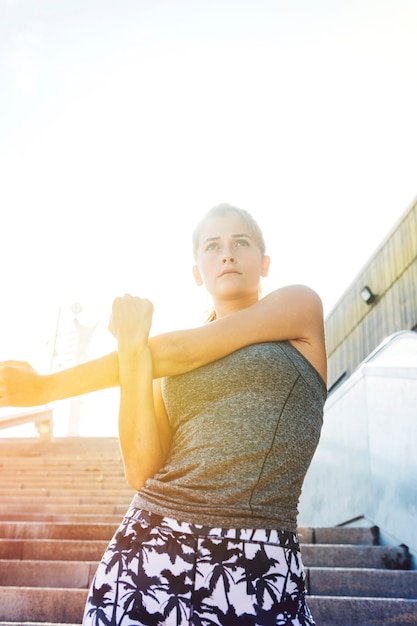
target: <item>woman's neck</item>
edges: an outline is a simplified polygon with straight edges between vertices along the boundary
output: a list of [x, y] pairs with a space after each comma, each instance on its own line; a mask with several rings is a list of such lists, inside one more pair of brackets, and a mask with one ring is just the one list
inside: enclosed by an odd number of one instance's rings
[[259, 299], [259, 297], [256, 293], [256, 295], [247, 296], [243, 298], [238, 298], [231, 300], [218, 300], [214, 302], [214, 307], [216, 314], [216, 320], [249, 307], [256, 303]]

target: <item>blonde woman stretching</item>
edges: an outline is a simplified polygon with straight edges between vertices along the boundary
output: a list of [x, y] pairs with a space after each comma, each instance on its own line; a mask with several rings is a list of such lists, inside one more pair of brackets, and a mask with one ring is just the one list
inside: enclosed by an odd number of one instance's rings
[[56, 374], [40, 376], [24, 363], [6, 362], [0, 370], [0, 405], [33, 405], [120, 384], [119, 438], [127, 480], [137, 493], [103, 557], [92, 584], [84, 613], [84, 626], [183, 625], [315, 624], [305, 601], [304, 572], [297, 535], [297, 505], [305, 475], [319, 440], [326, 392], [326, 359], [322, 305], [317, 293], [304, 286], [288, 286], [259, 298], [260, 278], [267, 275], [270, 262], [259, 226], [248, 212], [223, 204], [206, 213], [194, 232], [195, 281], [205, 285], [215, 305], [209, 323], [198, 328], [149, 337], [153, 308], [149, 301], [127, 295], [114, 301], [110, 329], [117, 341], [118, 352]]

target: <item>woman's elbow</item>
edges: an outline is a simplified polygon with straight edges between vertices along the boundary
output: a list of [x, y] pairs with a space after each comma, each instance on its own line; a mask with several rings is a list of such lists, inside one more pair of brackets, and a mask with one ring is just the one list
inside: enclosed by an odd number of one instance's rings
[[131, 475], [125, 471], [125, 475], [128, 486], [132, 488], [133, 490], [138, 491], [143, 487], [146, 481], [146, 479], [140, 478], [136, 476]]
[[134, 470], [130, 470], [125, 467], [125, 476], [127, 483], [130, 487], [136, 491], [139, 491], [145, 484], [147, 479], [152, 477], [154, 475], [146, 471], [146, 473], [139, 471]]
[[137, 464], [131, 466], [125, 463], [124, 467], [126, 480], [129, 486], [135, 490], [138, 491], [144, 486], [148, 478], [153, 478], [162, 466], [164, 461], [161, 458], [160, 462], [145, 467]]

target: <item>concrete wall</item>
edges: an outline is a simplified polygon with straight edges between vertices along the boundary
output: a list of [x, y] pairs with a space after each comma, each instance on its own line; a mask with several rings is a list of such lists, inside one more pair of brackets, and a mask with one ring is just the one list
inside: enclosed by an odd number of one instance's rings
[[382, 538], [386, 543], [405, 543], [416, 558], [417, 556], [417, 332], [404, 332], [395, 335], [329, 397], [325, 407], [324, 424], [320, 443], [305, 481], [299, 508], [299, 525], [330, 526], [345, 524], [357, 518], [363, 518], [368, 523], [380, 527]]

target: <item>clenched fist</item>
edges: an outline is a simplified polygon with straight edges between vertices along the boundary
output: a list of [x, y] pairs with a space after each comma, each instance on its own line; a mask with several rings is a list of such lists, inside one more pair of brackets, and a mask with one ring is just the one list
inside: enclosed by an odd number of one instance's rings
[[4, 361], [0, 363], [0, 407], [12, 406], [15, 407], [24, 407], [44, 404], [49, 400], [45, 396], [44, 377], [38, 374], [28, 363], [20, 361]]
[[152, 317], [154, 308], [152, 303], [148, 299], [144, 299], [126, 294], [125, 296], [114, 299], [112, 307], [112, 313], [109, 324], [109, 329], [116, 339], [118, 343], [118, 347], [119, 351], [131, 351], [141, 347], [147, 343], [152, 321]]

